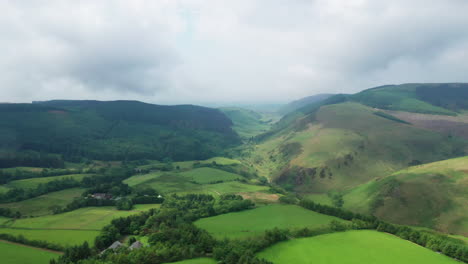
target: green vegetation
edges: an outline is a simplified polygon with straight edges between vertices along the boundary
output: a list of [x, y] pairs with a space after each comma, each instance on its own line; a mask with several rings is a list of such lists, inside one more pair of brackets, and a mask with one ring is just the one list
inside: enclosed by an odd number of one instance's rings
[[216, 183], [237, 180], [243, 178], [239, 175], [220, 170], [208, 167], [197, 168], [192, 170], [180, 173], [183, 176], [189, 178], [193, 181], [197, 183], [202, 184]]
[[94, 175], [91, 174], [72, 174], [68, 175], [55, 176], [47, 177], [33, 178], [29, 179], [17, 180], [12, 181], [5, 185], [5, 187], [12, 188], [32, 189], [37, 188], [40, 184], [44, 184], [55, 180], [59, 180], [69, 178], [73, 179], [77, 181], [81, 181], [84, 177], [89, 177]]
[[[225, 148], [240, 143], [239, 138], [231, 128], [232, 122], [219, 110], [189, 105], [173, 106], [161, 106], [132, 101], [112, 101], [108, 102], [90, 101], [50, 101], [33, 104], [0, 104], [0, 126], [3, 130], [0, 145], [3, 151], [0, 156], [0, 167], [30, 166], [49, 167], [63, 166], [63, 160], [60, 164], [60, 156], [46, 156], [41, 153], [50, 153], [59, 154], [67, 161], [79, 161], [88, 159], [111, 160], [164, 159], [183, 160], [205, 159], [221, 154]], [[10, 142], [23, 146], [23, 151], [17, 152]]]
[[455, 115], [458, 110], [468, 109], [468, 86], [465, 84], [404, 84], [402, 85], [390, 85], [369, 89], [354, 95], [350, 96], [351, 100], [359, 102], [369, 106], [382, 109], [434, 114]]
[[70, 189], [67, 189], [60, 191], [48, 193], [37, 197], [17, 202], [0, 204], [1, 208], [8, 208], [14, 211], [19, 211], [22, 215], [33, 216], [39, 216], [43, 215], [52, 214], [55, 208], [63, 207], [72, 202], [74, 198], [82, 196], [80, 195], [86, 190], [82, 188], [74, 188]]
[[468, 156], [410, 167], [394, 173], [382, 179], [377, 179], [351, 190], [344, 196], [346, 208], [365, 213], [372, 213], [381, 218], [395, 223], [417, 225], [433, 228], [445, 232], [468, 235], [468, 196], [466, 191], [468, 187]]
[[285, 115], [307, 106], [313, 104], [319, 103], [334, 95], [331, 94], [320, 94], [316, 95], [310, 96], [293, 101], [283, 106], [279, 111], [281, 114]]
[[267, 230], [275, 228], [289, 228], [293, 229], [306, 228], [314, 229], [327, 226], [333, 220], [339, 220], [337, 218], [317, 213], [300, 207], [295, 205], [269, 205], [250, 210], [240, 212], [221, 215], [213, 217], [200, 219], [195, 223], [198, 227], [206, 230], [216, 238], [246, 238], [260, 235]]
[[303, 238], [280, 243], [269, 248], [257, 255], [278, 264], [297, 263], [297, 264], [318, 263], [347, 263], [351, 264], [366, 263], [392, 264], [395, 263], [432, 264], [457, 263], [457, 261], [436, 253], [430, 250], [388, 234], [372, 231], [348, 231], [307, 238]]
[[0, 240], [0, 245], [1, 259], [2, 263], [9, 264], [23, 264], [27, 263], [48, 264], [50, 260], [58, 256], [60, 254], [49, 251], [41, 249], [11, 243]]
[[26, 229], [4, 228], [0, 228], [0, 234], [7, 234], [17, 236], [22, 236], [30, 240], [37, 240], [46, 241], [50, 243], [57, 244], [63, 246], [72, 246], [81, 244], [87, 242], [93, 245], [94, 243], [94, 239], [99, 235], [99, 231], [88, 230], [84, 230], [46, 229]]
[[197, 259], [192, 259], [175, 262], [169, 263], [172, 264], [214, 264], [218, 263], [213, 259], [209, 258], [195, 258]]

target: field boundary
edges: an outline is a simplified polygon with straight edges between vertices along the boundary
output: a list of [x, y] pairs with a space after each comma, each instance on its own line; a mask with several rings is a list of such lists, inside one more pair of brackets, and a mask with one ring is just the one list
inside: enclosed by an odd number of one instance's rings
[[1, 242], [14, 245], [30, 248], [39, 250], [53, 253], [61, 255], [63, 254], [63, 252], [59, 251], [52, 250], [43, 248], [35, 247], [19, 243], [9, 241], [1, 239], [0, 238], [0, 242]]

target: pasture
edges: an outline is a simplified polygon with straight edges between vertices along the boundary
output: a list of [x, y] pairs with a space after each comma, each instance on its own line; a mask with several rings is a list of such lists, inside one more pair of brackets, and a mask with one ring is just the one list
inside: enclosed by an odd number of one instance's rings
[[202, 184], [207, 184], [216, 182], [220, 182], [231, 181], [243, 178], [239, 175], [221, 170], [208, 167], [202, 167], [198, 168], [184, 172], [180, 173], [183, 176], [188, 178], [197, 183]]
[[400, 263], [423, 264], [454, 264], [458, 262], [450, 258], [427, 249], [411, 242], [404, 240], [392, 235], [375, 231], [362, 230], [360, 231], [351, 231], [328, 234], [307, 238], [302, 238], [279, 243], [259, 253], [258, 257], [273, 261], [277, 264], [287, 264], [291, 263], [300, 264], [310, 264], [317, 263], [338, 264], [342, 263], [353, 264], [369, 263], [388, 264]]
[[12, 181], [5, 185], [5, 187], [13, 188], [30, 189], [36, 188], [39, 184], [43, 184], [47, 183], [51, 181], [64, 179], [67, 178], [71, 178], [77, 181], [81, 181], [84, 177], [91, 176], [93, 176], [93, 174], [71, 174], [69, 175], [65, 175], [46, 177], [32, 178]]
[[40, 249], [7, 242], [0, 239], [0, 259], [2, 263], [9, 264], [25, 264], [29, 263], [40, 264], [48, 264], [50, 260], [59, 256], [59, 254], [53, 252]]
[[0, 204], [0, 207], [9, 208], [14, 211], [19, 211], [22, 215], [31, 216], [41, 216], [50, 214], [53, 212], [53, 208], [58, 206], [61, 207], [65, 206], [71, 202], [72, 202], [75, 197], [79, 197], [83, 193], [85, 189], [81, 188], [71, 188], [60, 191], [48, 193], [40, 196], [18, 202]]
[[284, 205], [274, 204], [240, 212], [230, 213], [202, 219], [195, 222], [195, 225], [206, 230], [216, 238], [246, 238], [261, 235], [266, 230], [277, 228], [308, 228], [313, 229], [327, 226], [332, 220], [343, 221], [337, 218], [317, 213], [295, 205]]

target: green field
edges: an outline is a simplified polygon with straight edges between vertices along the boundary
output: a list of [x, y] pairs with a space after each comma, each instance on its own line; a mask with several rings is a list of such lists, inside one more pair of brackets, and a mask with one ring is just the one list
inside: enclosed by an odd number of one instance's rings
[[216, 182], [220, 182], [231, 181], [242, 178], [242, 176], [232, 173], [221, 170], [208, 167], [197, 168], [192, 170], [180, 173], [183, 176], [188, 178], [197, 183], [202, 184], [207, 184]]
[[66, 178], [71, 178], [77, 181], [79, 181], [88, 176], [92, 176], [94, 174], [72, 174], [70, 175], [65, 175], [46, 177], [34, 178], [18, 180], [12, 181], [5, 185], [5, 187], [10, 188], [14, 188], [31, 189], [35, 188], [40, 184], [44, 184], [54, 180], [58, 180]]
[[214, 264], [218, 263], [213, 259], [209, 258], [195, 258], [197, 259], [192, 259], [175, 262], [171, 262], [170, 264]]
[[250, 138], [268, 130], [271, 126], [269, 121], [261, 114], [254, 111], [241, 108], [232, 107], [228, 108], [219, 108], [225, 114], [232, 120], [234, 124], [233, 128], [241, 137], [246, 138]]
[[51, 259], [56, 258], [59, 254], [44, 250], [26, 246], [15, 244], [11, 244], [0, 240], [0, 261], [5, 264], [27, 264], [31, 263], [38, 264], [48, 264]]
[[374, 231], [348, 231], [307, 238], [303, 238], [279, 243], [269, 248], [258, 254], [259, 257], [272, 261], [277, 264], [287, 264], [291, 263], [300, 264], [312, 264], [316, 263], [337, 264], [345, 263], [350, 264], [374, 263], [383, 264], [408, 263], [415, 264], [441, 264], [458, 263], [457, 261], [410, 242], [388, 234]]
[[79, 197], [83, 193], [85, 189], [81, 188], [73, 188], [60, 191], [48, 193], [37, 197], [22, 201], [10, 203], [0, 204], [0, 207], [9, 208], [14, 211], [19, 211], [22, 215], [31, 216], [40, 216], [50, 214], [52, 213], [52, 209], [57, 206], [62, 207], [72, 202], [75, 197]]
[[54, 215], [20, 219], [13, 221], [9, 221], [0, 229], [0, 233], [6, 233], [14, 235], [22, 235], [28, 239], [37, 240], [45, 240], [50, 242], [68, 245], [74, 245], [87, 241], [93, 245], [94, 239], [98, 234], [101, 228], [109, 223], [113, 218], [123, 217], [138, 213], [153, 208], [159, 208], [159, 204], [147, 204], [145, 205], [136, 205], [134, 209], [130, 211], [119, 211], [112, 207], [90, 207], [78, 209], [70, 212]]
[[24, 229], [4, 228], [0, 228], [0, 233], [8, 234], [16, 236], [20, 236], [21, 235], [30, 240], [42, 240], [57, 244], [64, 246], [72, 246], [81, 244], [86, 241], [92, 246], [94, 242], [95, 237], [99, 235], [100, 231], [84, 230], [65, 230], [43, 229]]
[[306, 227], [312, 229], [326, 226], [333, 220], [342, 221], [337, 218], [321, 214], [293, 205], [277, 205], [279, 204], [260, 207], [255, 209], [232, 213], [201, 219], [195, 222], [197, 226], [206, 230], [212, 234], [215, 238], [245, 238], [260, 235], [266, 230], [276, 228], [302, 228]]

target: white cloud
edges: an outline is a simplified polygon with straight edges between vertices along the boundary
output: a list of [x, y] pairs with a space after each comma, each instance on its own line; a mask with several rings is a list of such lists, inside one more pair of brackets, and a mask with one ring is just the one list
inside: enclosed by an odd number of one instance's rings
[[159, 103], [171, 103], [283, 101], [317, 93], [352, 92], [387, 83], [418, 82], [455, 82], [468, 81], [468, 15], [468, 2], [463, 0], [406, 1], [336, 0], [248, 0], [226, 1], [192, 0], [122, 1], [46, 1], [34, 0], [29, 2], [5, 1], [0, 2], [0, 90], [4, 101], [24, 101], [60, 98], [133, 99]]

